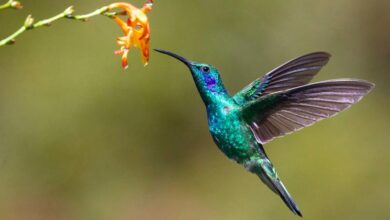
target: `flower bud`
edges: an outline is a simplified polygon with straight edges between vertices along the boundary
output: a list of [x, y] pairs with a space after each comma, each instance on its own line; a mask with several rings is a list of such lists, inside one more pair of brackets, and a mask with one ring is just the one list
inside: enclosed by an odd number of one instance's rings
[[34, 17], [33, 19], [32, 15], [28, 15], [28, 16], [25, 21], [24, 24], [25, 27], [27, 28], [31, 28], [34, 22]]
[[11, 4], [11, 8], [18, 9], [22, 9], [23, 7], [23, 5], [18, 1], [12, 1]]
[[74, 11], [74, 7], [72, 6], [71, 6], [66, 9], [65, 10], [63, 13], [67, 16], [68, 16], [72, 15]]

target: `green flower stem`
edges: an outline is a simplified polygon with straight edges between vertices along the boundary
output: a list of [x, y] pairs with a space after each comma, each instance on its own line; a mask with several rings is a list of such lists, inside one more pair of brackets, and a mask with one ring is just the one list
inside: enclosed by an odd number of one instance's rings
[[11, 6], [11, 4], [12, 0], [11, 0], [6, 3], [2, 5], [0, 5], [0, 10], [7, 9], [5, 8], [10, 8]]
[[68, 16], [68, 18], [78, 20], [85, 21], [89, 18], [97, 15], [102, 15], [107, 12], [109, 11], [109, 7], [107, 6], [105, 6], [92, 12], [84, 15]]
[[[23, 26], [20, 28], [14, 33], [8, 37], [0, 41], [0, 47], [4, 46], [5, 45], [13, 44], [15, 42], [15, 38], [22, 34], [23, 33], [28, 30], [36, 29], [45, 26], [50, 26], [53, 22], [63, 18], [82, 21], [86, 21], [89, 18], [99, 15], [103, 15], [111, 18], [116, 15], [120, 15], [124, 13], [120, 12], [113, 12], [109, 13], [109, 7], [105, 6], [90, 13], [83, 15], [73, 15], [74, 10], [72, 5], [71, 6], [61, 13], [50, 18], [39, 21], [35, 23], [34, 24], [34, 20], [31, 15], [28, 16], [25, 21]], [[10, 2], [16, 2], [12, 0], [5, 4], [10, 4]]]

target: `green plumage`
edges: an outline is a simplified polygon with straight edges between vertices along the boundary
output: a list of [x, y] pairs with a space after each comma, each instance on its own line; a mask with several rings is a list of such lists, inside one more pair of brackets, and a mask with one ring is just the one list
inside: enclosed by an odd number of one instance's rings
[[167, 51], [157, 50], [157, 51], [174, 57], [187, 65], [190, 70], [200, 95], [206, 107], [208, 119], [209, 130], [218, 148], [229, 158], [244, 166], [249, 171], [256, 174], [269, 188], [280, 196], [285, 203], [295, 214], [302, 216], [297, 206], [279, 178], [277, 173], [264, 150], [262, 144], [281, 136], [310, 125], [319, 120], [330, 117], [347, 108], [358, 101], [373, 88], [373, 84], [360, 80], [335, 80], [306, 85], [321, 68], [328, 62], [329, 54], [322, 52], [309, 54], [288, 62], [270, 72], [261, 78], [257, 79], [235, 95], [230, 96], [224, 86], [217, 69], [210, 65], [190, 61], [180, 56]]

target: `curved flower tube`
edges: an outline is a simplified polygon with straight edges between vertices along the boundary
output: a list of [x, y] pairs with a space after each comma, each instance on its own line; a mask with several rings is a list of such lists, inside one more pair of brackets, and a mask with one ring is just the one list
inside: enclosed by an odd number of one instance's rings
[[148, 0], [141, 9], [137, 8], [129, 3], [122, 2], [114, 3], [109, 5], [109, 10], [116, 9], [122, 9], [127, 17], [127, 21], [126, 22], [121, 19], [117, 16], [112, 16], [121, 29], [124, 35], [123, 37], [118, 37], [117, 42], [121, 47], [120, 50], [114, 52], [116, 54], [122, 55], [122, 66], [124, 69], [128, 68], [128, 64], [127, 57], [129, 49], [133, 46], [137, 48], [140, 48], [141, 52], [142, 61], [146, 67], [149, 61], [149, 52], [150, 30], [148, 19], [146, 13], [152, 10], [153, 0]]

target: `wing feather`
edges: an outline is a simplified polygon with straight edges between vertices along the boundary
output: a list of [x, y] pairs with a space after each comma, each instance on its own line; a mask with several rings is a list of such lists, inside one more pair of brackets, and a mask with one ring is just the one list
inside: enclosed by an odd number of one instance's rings
[[287, 62], [276, 68], [272, 70], [262, 77], [257, 79], [243, 89], [239, 92], [233, 97], [236, 102], [240, 104], [244, 104], [245, 102], [253, 100], [265, 95], [276, 92], [304, 85], [308, 83], [321, 69], [329, 60], [330, 54], [323, 52], [315, 52], [297, 58]]
[[361, 80], [342, 79], [326, 81], [307, 85], [267, 95], [256, 100], [249, 102], [244, 106], [242, 111], [244, 118], [250, 126], [258, 141], [262, 143], [267, 143], [275, 138], [283, 136], [311, 125], [320, 120], [331, 117], [348, 108], [353, 104], [361, 100], [374, 86], [374, 84]]

